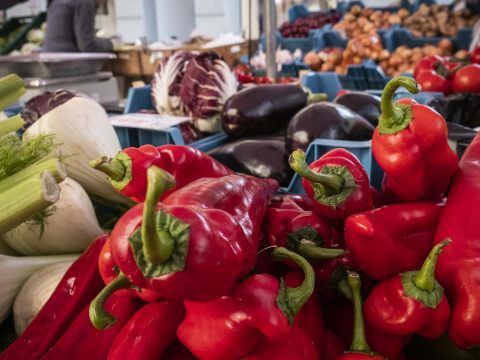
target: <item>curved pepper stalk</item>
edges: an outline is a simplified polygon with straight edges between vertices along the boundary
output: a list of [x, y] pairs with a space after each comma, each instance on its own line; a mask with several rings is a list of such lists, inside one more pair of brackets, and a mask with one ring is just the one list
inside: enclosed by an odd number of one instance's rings
[[289, 260], [294, 262], [304, 271], [304, 280], [298, 287], [292, 288], [286, 287], [282, 277], [277, 299], [277, 304], [292, 325], [295, 317], [302, 307], [309, 299], [313, 293], [315, 285], [315, 275], [312, 266], [301, 256], [282, 247], [278, 247], [273, 250], [272, 257], [275, 261]]
[[141, 230], [141, 234], [143, 245], [143, 252], [146, 260], [153, 264], [161, 264], [168, 260], [172, 254], [175, 247], [175, 243], [170, 234], [166, 230], [157, 229], [156, 224], [156, 210], [157, 204], [162, 194], [175, 186], [175, 181], [170, 174], [156, 166], [151, 166], [147, 172], [148, 186], [143, 212], [143, 216]]
[[291, 233], [287, 234], [287, 247], [291, 250], [301, 255], [302, 256], [310, 259], [323, 260], [336, 258], [345, 255], [346, 250], [342, 249], [321, 247], [322, 240], [317, 232], [314, 228], [307, 226], [299, 229]]
[[118, 277], [106, 286], [102, 290], [95, 298], [90, 304], [89, 311], [89, 317], [92, 324], [96, 329], [102, 330], [110, 327], [115, 324], [116, 320], [114, 316], [104, 309], [104, 304], [108, 297], [118, 290], [122, 289], [131, 288], [132, 284], [124, 274], [120, 273]]
[[393, 97], [395, 92], [399, 87], [403, 87], [413, 94], [417, 94], [421, 89], [420, 85], [412, 78], [404, 76], [400, 76], [392, 79], [387, 83], [382, 93], [381, 102], [381, 109], [382, 113], [379, 118], [378, 131], [379, 129], [380, 134], [394, 134], [408, 127], [412, 119], [411, 106], [404, 104], [393, 104]]
[[132, 159], [126, 154], [120, 151], [114, 158], [110, 158], [106, 156], [102, 156], [95, 160], [90, 161], [89, 165], [93, 168], [102, 172], [108, 176], [110, 181], [112, 185], [116, 190], [121, 191], [132, 179]]
[[406, 295], [419, 301], [429, 308], [436, 308], [439, 303], [441, 302], [443, 294], [443, 287], [435, 280], [435, 269], [438, 258], [443, 249], [452, 242], [449, 238], [439, 243], [433, 247], [419, 271], [410, 271], [401, 274], [402, 284]]
[[314, 192], [316, 201], [326, 206], [335, 207], [344, 201], [349, 197], [356, 187], [355, 180], [353, 176], [345, 166], [324, 166], [321, 173], [316, 173], [311, 170], [306, 162], [306, 153], [302, 150], [296, 150], [289, 156], [289, 165], [297, 174], [311, 182]]

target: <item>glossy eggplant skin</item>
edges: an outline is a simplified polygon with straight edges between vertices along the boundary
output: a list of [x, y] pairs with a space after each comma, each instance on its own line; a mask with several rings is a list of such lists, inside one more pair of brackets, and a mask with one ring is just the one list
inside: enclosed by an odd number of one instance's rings
[[292, 117], [307, 104], [308, 95], [299, 85], [277, 84], [265, 84], [252, 86], [246, 88], [233, 95], [226, 103], [221, 114], [221, 120], [223, 129], [229, 137], [255, 136], [256, 135], [275, 134], [285, 129]]
[[286, 134], [286, 146], [289, 153], [297, 149], [301, 149], [305, 151], [310, 143], [316, 139], [355, 140], [359, 141], [366, 140], [370, 140], [373, 134], [374, 128], [370, 123], [361, 116], [342, 105], [324, 102], [310, 105], [296, 114], [289, 124]]
[[380, 97], [363, 92], [352, 91], [341, 95], [334, 99], [334, 103], [336, 103], [344, 106], [364, 117], [367, 120], [374, 126], [378, 126], [378, 119], [381, 113], [381, 99]]
[[285, 147], [285, 141], [283, 137], [260, 137], [262, 138], [245, 139], [226, 144], [209, 152], [211, 156], [234, 171], [245, 174], [263, 178], [272, 178], [277, 180], [281, 186], [287, 186], [293, 176], [293, 172], [288, 164], [288, 154]]

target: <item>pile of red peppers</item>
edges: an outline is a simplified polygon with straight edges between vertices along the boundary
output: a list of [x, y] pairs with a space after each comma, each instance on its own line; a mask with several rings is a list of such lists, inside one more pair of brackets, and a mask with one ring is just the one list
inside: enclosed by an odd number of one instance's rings
[[301, 176], [306, 195], [279, 194], [277, 181], [236, 174], [206, 154], [189, 147], [168, 145], [127, 148], [111, 159], [103, 156], [90, 164], [107, 175], [116, 190], [138, 202], [120, 218], [111, 232], [95, 240], [84, 254], [70, 267], [46, 305], [24, 333], [0, 356], [0, 360], [34, 359], [143, 359], [265, 360], [269, 359], [354, 360], [405, 359], [405, 348], [413, 338], [437, 339], [447, 334], [453, 345], [464, 350], [480, 345], [480, 230], [470, 215], [480, 214], [480, 136], [476, 137], [460, 161], [448, 145], [446, 122], [437, 112], [410, 99], [391, 100], [400, 86], [415, 94], [421, 89], [411, 77], [392, 78], [383, 91], [379, 123], [372, 140], [373, 155], [384, 172], [381, 193], [370, 186], [368, 175], [357, 158], [345, 149], [334, 149], [308, 165], [303, 151], [292, 152], [288, 163]]

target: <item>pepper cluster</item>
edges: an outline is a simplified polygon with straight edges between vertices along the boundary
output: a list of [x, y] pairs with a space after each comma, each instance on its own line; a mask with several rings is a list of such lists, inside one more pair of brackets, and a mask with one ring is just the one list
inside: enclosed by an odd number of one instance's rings
[[464, 349], [480, 344], [480, 335], [476, 330], [480, 317], [478, 247], [474, 242], [478, 237], [476, 225], [457, 210], [467, 205], [474, 213], [480, 213], [480, 202], [475, 195], [480, 193], [480, 136], [476, 137], [460, 162], [448, 145], [446, 122], [437, 112], [408, 98], [392, 103], [394, 92], [401, 86], [415, 94], [420, 89], [412, 78], [398, 77], [388, 83], [382, 94], [382, 114], [372, 140], [373, 155], [385, 174], [381, 193], [370, 186], [368, 176], [358, 159], [346, 149], [334, 149], [308, 165], [304, 151], [296, 150], [290, 155], [289, 164], [302, 178], [305, 195], [275, 194], [279, 184], [274, 180], [236, 174], [206, 154], [192, 148], [180, 146], [146, 146], [125, 149], [112, 159], [104, 157], [91, 162], [91, 166], [107, 174], [116, 191], [138, 202], [121, 217], [111, 232], [98, 238], [67, 272], [48, 302], [25, 332], [0, 356], [0, 360], [21, 359], [249, 359], [335, 359], [402, 359], [405, 346], [415, 335], [434, 340], [447, 332], [455, 345]]

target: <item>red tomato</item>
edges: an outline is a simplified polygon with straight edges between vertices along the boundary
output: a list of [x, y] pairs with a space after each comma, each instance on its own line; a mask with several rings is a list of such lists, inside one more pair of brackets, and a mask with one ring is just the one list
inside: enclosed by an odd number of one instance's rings
[[454, 73], [452, 86], [454, 92], [461, 92], [480, 93], [480, 64], [471, 64], [461, 68]]
[[472, 52], [470, 56], [470, 61], [473, 63], [480, 64], [480, 47], [476, 47]]
[[441, 92], [447, 96], [451, 91], [451, 85], [449, 81], [444, 77], [439, 74], [433, 70], [424, 70], [417, 76], [416, 80], [421, 86], [423, 91], [430, 91]]

